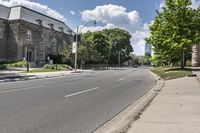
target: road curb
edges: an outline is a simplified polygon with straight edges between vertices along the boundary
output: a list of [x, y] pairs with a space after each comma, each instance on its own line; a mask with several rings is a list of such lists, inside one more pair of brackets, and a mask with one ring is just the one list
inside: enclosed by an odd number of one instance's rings
[[9, 82], [24, 81], [29, 80], [42, 79], [55, 78], [59, 77], [63, 77], [71, 75], [83, 73], [85, 71], [81, 71], [75, 72], [73, 71], [67, 74], [54, 75], [50, 75], [38, 76], [27, 77], [24, 75], [20, 78], [7, 78], [0, 80], [0, 83]]
[[30, 80], [40, 79], [44, 79], [53, 78], [60, 77], [69, 76], [67, 75], [60, 75], [56, 76], [41, 76], [27, 77], [18, 78], [8, 79], [9, 78], [2, 80], [0, 80], [0, 83], [9, 82], [23, 81]]
[[196, 75], [198, 81], [200, 82], [200, 75], [198, 74], [194, 71], [191, 72]]
[[149, 70], [148, 70], [154, 77], [156, 80], [156, 85], [149, 91], [143, 96], [140, 98], [135, 102], [126, 108], [126, 109], [121, 112], [116, 116], [109, 121], [107, 122], [102, 126], [96, 129], [93, 133], [122, 133], [127, 131], [131, 124], [131, 123], [135, 121], [148, 104], [157, 96], [159, 91], [164, 87], [164, 80], [160, 78], [160, 77], [153, 73]]

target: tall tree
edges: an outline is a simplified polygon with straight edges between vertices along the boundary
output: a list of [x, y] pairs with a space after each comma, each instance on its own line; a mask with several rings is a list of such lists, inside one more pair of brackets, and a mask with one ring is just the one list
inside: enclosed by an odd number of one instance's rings
[[165, 3], [166, 6], [164, 7], [162, 12], [157, 11], [157, 15], [153, 23], [150, 27], [151, 35], [150, 37], [146, 39], [148, 43], [152, 44], [156, 55], [160, 55], [158, 56], [162, 59], [165, 59], [173, 63], [175, 61], [182, 59], [182, 68], [184, 68], [184, 53], [189, 52], [191, 51], [192, 45], [199, 42], [200, 41], [200, 37], [199, 22], [200, 18], [198, 14], [198, 10], [193, 9], [190, 7], [192, 3], [191, 0], [166, 0]]
[[98, 32], [94, 32], [92, 38], [93, 36], [93, 40], [94, 50], [95, 48], [98, 52], [98, 56], [100, 56], [100, 57], [99, 61], [103, 63], [108, 63], [108, 60], [110, 56], [111, 50], [111, 45], [110, 45], [108, 36], [107, 36], [100, 31]]
[[130, 41], [131, 37], [130, 33], [122, 29], [116, 28], [114, 29], [106, 29], [102, 31], [103, 33], [104, 34], [108, 36], [109, 37], [109, 41], [112, 46], [111, 53], [109, 61], [109, 63], [113, 64], [117, 64], [118, 62], [118, 57], [120, 53], [121, 60], [120, 58], [121, 63], [125, 62], [131, 59], [130, 54], [132, 51], [133, 53], [133, 47], [132, 49], [131, 43]]

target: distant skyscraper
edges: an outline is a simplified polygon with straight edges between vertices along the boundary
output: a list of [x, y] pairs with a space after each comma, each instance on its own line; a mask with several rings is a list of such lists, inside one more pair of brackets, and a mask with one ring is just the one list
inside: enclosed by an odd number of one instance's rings
[[151, 44], [147, 44], [146, 42], [145, 46], [145, 50], [144, 54], [149, 53], [151, 56], [152, 54], [152, 45]]

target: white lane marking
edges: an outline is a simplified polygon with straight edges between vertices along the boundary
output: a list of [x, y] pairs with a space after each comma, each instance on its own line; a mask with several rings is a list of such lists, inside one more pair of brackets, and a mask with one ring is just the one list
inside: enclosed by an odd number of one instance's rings
[[45, 87], [43, 86], [36, 86], [34, 87], [30, 87], [17, 89], [3, 90], [0, 91], [0, 95], [2, 93], [14, 92], [19, 91], [32, 89], [36, 88]]
[[88, 92], [93, 91], [99, 89], [99, 87], [96, 87], [94, 88], [82, 91], [76, 93], [70, 94], [65, 96], [65, 98], [67, 98], [77, 95]]
[[124, 78], [122, 78], [117, 81], [122, 81], [126, 79]]

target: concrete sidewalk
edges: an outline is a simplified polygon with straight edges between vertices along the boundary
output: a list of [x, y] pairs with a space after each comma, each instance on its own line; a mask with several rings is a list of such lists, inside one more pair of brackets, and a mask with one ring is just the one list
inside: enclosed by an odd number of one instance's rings
[[165, 86], [161, 92], [159, 94], [150, 104], [145, 110], [142, 114], [138, 120], [133, 123], [128, 131], [128, 133], [200, 133], [200, 83], [198, 79], [194, 77], [190, 78], [188, 76], [184, 78], [166, 81]]
[[193, 68], [193, 73], [196, 74], [199, 79], [200, 79], [200, 67], [193, 67], [192, 70]]

